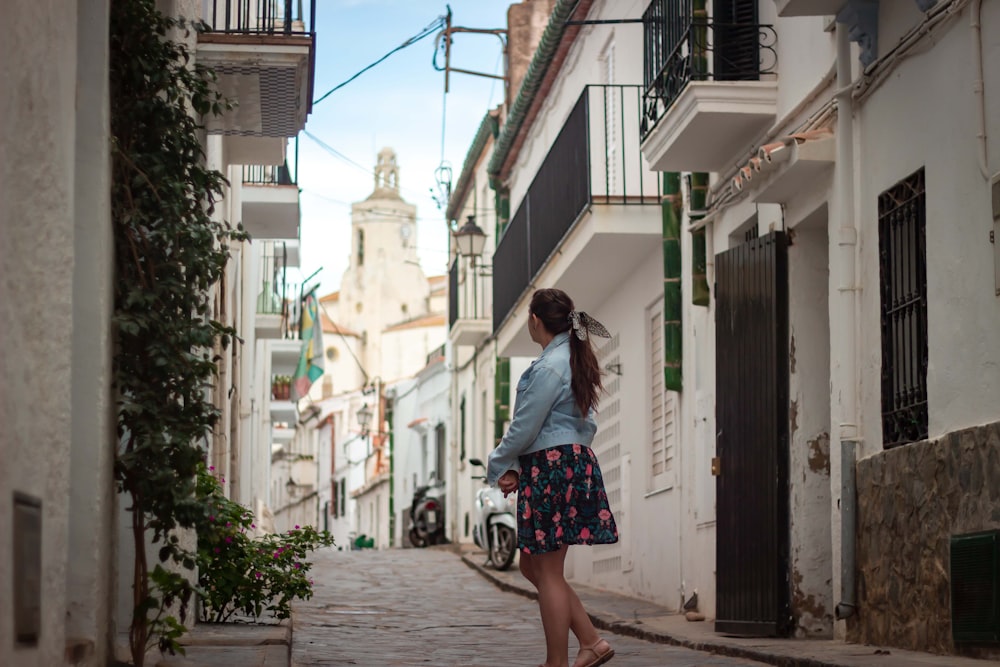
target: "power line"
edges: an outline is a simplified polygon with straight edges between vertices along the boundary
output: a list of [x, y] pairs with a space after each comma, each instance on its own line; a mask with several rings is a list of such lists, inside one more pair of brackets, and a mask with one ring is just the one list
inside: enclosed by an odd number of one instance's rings
[[416, 43], [432, 34], [446, 25], [446, 16], [439, 16], [436, 20], [427, 26], [420, 32], [393, 49], [377, 60], [362, 69], [312, 102], [314, 106], [321, 102], [333, 93], [350, 83], [366, 72], [384, 61], [397, 52]]
[[[302, 130], [303, 134], [309, 138], [319, 146], [333, 156], [359, 169], [368, 175], [373, 177], [377, 174], [373, 169], [364, 166], [339, 151], [312, 134], [307, 130]], [[408, 188], [399, 188], [414, 198], [418, 199], [423, 196]]]

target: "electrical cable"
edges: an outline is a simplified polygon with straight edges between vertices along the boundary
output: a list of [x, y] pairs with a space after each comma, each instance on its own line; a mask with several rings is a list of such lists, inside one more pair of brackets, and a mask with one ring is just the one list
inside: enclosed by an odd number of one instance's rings
[[427, 26], [418, 34], [411, 37], [395, 48], [391, 50], [380, 58], [362, 69], [312, 102], [314, 107], [333, 93], [347, 85], [369, 70], [377, 66], [397, 52], [416, 43], [432, 34], [444, 26], [446, 21], [446, 16], [439, 16], [434, 22]]
[[[373, 177], [377, 174], [372, 168], [365, 167], [349, 157], [345, 155], [306, 130], [301, 132], [331, 155], [359, 169], [368, 175]], [[419, 199], [422, 195], [408, 188], [404, 188], [400, 187], [400, 190], [415, 198]]]

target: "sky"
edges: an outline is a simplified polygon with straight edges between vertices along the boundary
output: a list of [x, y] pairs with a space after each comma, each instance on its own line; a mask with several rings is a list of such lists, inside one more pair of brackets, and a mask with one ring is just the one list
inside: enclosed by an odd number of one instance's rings
[[[452, 73], [448, 95], [444, 96], [444, 73], [433, 69], [436, 33], [400, 51], [315, 105], [299, 138], [299, 186], [301, 190], [301, 280], [322, 269], [308, 284], [320, 283], [320, 295], [338, 290], [350, 253], [350, 203], [365, 199], [374, 189], [373, 171], [378, 151], [387, 146], [396, 150], [402, 198], [417, 206], [417, 249], [426, 276], [447, 273], [448, 234], [443, 211], [437, 207], [430, 190], [437, 190], [435, 171], [443, 161], [451, 166], [453, 182], [458, 179], [465, 156], [486, 111], [503, 101], [503, 81]], [[317, 41], [314, 100], [419, 33], [446, 13], [446, 3], [424, 0], [316, 0]], [[456, 34], [451, 45], [453, 67], [502, 75], [502, 44], [492, 35]], [[505, 27], [507, 9], [513, 0], [450, 0], [453, 26], [493, 29]], [[311, 135], [340, 155], [334, 154], [307, 135]]]

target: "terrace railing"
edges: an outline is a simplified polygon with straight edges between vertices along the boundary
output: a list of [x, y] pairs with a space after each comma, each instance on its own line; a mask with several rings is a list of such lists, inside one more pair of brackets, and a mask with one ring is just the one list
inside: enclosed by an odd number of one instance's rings
[[666, 113], [691, 81], [755, 81], [776, 72], [777, 58], [777, 34], [773, 26], [758, 23], [757, 2], [751, 1], [715, 3], [714, 16], [709, 17], [702, 11], [695, 11], [692, 0], [652, 0], [644, 14], [644, 109], [641, 132], [643, 139]]

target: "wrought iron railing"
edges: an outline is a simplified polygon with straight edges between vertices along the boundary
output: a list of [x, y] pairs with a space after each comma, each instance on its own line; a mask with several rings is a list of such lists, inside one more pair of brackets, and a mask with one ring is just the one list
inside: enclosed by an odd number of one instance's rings
[[922, 169], [880, 195], [878, 200], [882, 361], [881, 382], [883, 446], [887, 448], [928, 438], [928, 334], [926, 244], [926, 194], [924, 173]]
[[307, 16], [303, 0], [203, 0], [204, 19], [211, 32], [256, 34], [315, 35], [315, 0], [309, 0]]
[[719, 3], [712, 18], [694, 9], [692, 0], [653, 0], [644, 12], [644, 78], [645, 88], [641, 134], [644, 139], [676, 100], [691, 81], [754, 81], [776, 72], [777, 58], [777, 34], [773, 26], [758, 23], [756, 2], [734, 3]]
[[498, 327], [531, 282], [579, 219], [593, 205], [659, 205], [661, 189], [658, 174], [649, 170], [639, 152], [639, 129], [642, 113], [642, 87], [637, 85], [591, 85], [586, 86], [544, 159], [517, 210], [503, 233], [493, 258], [493, 326]]
[[459, 315], [458, 310], [458, 267], [459, 257], [457, 256], [453, 259], [449, 274], [449, 329], [453, 327]]
[[287, 281], [287, 251], [285, 243], [265, 242], [265, 250], [260, 258], [260, 288], [257, 295], [256, 312], [261, 315], [281, 315], [282, 338], [298, 338], [298, 332], [292, 324], [298, 321], [301, 298], [297, 284]]
[[293, 144], [292, 162], [290, 166], [287, 158], [282, 165], [244, 165], [242, 171], [242, 183], [250, 185], [297, 185], [298, 157], [298, 138], [296, 137]]

